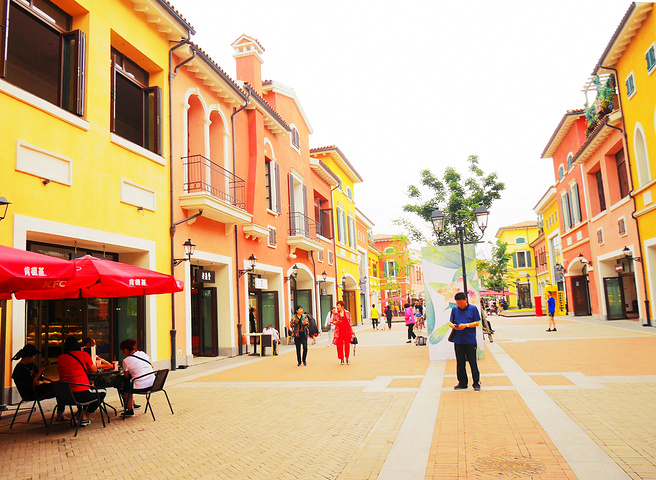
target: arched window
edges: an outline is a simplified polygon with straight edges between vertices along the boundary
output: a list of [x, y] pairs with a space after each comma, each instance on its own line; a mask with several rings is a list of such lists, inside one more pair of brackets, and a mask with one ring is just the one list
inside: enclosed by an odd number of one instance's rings
[[650, 176], [649, 161], [645, 138], [642, 128], [640, 124], [636, 124], [634, 136], [634, 146], [638, 175], [639, 185], [643, 185], [650, 181]]
[[296, 150], [300, 150], [300, 135], [296, 127], [292, 125], [291, 127], [290, 138], [291, 144]]
[[567, 167], [569, 171], [573, 166], [573, 153], [570, 152], [567, 158]]
[[523, 237], [517, 237], [515, 241], [516, 244], [522, 244], [526, 243], [526, 239]]
[[562, 163], [559, 167], [558, 171], [559, 175], [559, 180], [561, 180], [563, 179], [565, 175], [565, 171], [563, 166]]
[[348, 185], [346, 188], [346, 194], [349, 200], [353, 201], [353, 197], [351, 188]]

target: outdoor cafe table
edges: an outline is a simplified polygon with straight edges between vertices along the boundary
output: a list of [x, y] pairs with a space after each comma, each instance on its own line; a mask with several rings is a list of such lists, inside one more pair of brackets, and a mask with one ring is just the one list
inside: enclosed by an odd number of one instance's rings
[[[97, 388], [116, 388], [119, 394], [119, 399], [123, 404], [121, 394], [123, 383], [122, 379], [123, 375], [123, 371], [120, 368], [116, 370], [102, 371], [89, 374], [91, 384]], [[103, 402], [105, 406], [113, 409], [116, 415], [116, 410], [113, 406]]]

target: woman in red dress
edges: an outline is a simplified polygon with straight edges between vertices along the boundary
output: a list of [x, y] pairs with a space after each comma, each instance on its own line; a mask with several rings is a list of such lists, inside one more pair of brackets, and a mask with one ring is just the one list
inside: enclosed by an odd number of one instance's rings
[[336, 308], [337, 312], [332, 316], [332, 323], [335, 327], [335, 330], [333, 342], [337, 348], [337, 355], [343, 365], [346, 358], [346, 364], [349, 364], [350, 345], [353, 336], [353, 332], [351, 322], [351, 315], [349, 311], [345, 310], [345, 302], [340, 300], [336, 304]]

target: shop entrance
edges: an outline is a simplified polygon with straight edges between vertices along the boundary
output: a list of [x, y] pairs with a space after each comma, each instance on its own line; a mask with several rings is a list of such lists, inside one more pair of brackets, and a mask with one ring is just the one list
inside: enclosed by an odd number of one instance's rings
[[55, 300], [46, 301], [38, 300], [27, 301], [26, 342], [34, 344], [41, 352], [43, 358], [55, 364], [57, 359], [63, 353], [63, 343], [68, 336], [75, 336], [81, 343], [89, 336], [96, 341], [98, 355], [108, 361], [123, 359], [118, 346], [123, 339], [131, 338], [137, 340], [137, 348], [144, 351], [145, 339], [145, 307], [144, 296], [111, 299], [103, 298]]
[[624, 292], [622, 278], [620, 277], [611, 277], [603, 279], [607, 312], [607, 319], [610, 320], [622, 319], [627, 318], [624, 297]]
[[280, 333], [280, 324], [278, 312], [278, 292], [274, 291], [267, 291], [253, 290], [249, 292], [249, 307], [255, 308], [256, 315], [255, 313], [256, 332], [262, 332], [265, 327], [270, 324]]
[[355, 310], [356, 306], [356, 297], [355, 299], [356, 291], [343, 291], [343, 299], [345, 303], [345, 309], [351, 312], [352, 320], [352, 325], [357, 325], [358, 321], [358, 317], [357, 313], [359, 313]]
[[217, 313], [217, 289], [213, 287], [206, 288], [200, 287], [192, 289], [191, 302], [192, 350], [192, 354], [196, 356], [218, 356]]
[[570, 277], [572, 292], [574, 312], [574, 316], [583, 316], [591, 314], [590, 309], [588, 282], [587, 275], [582, 275], [580, 276], [576, 276]]

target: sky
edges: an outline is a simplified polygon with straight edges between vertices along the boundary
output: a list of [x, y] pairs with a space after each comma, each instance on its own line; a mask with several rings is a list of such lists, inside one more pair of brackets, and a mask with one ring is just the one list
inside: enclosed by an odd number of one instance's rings
[[246, 2], [215, 0], [170, 0], [198, 32], [192, 37], [232, 78], [236, 78], [232, 44], [243, 33], [257, 39], [264, 48], [263, 79], [273, 79], [295, 90], [314, 132], [310, 137], [310, 148], [337, 145], [364, 180], [354, 190], [356, 206], [375, 224], [374, 234], [404, 234], [393, 220], [406, 216], [430, 234], [430, 225], [403, 212], [409, 184], [419, 185], [420, 171], [427, 168], [440, 178], [448, 165], [467, 177], [466, 162], [469, 155], [478, 155], [484, 173], [496, 172], [507, 188], [492, 206], [484, 241], [493, 241], [499, 227], [537, 218], [533, 209], [554, 180], [553, 162], [539, 157], [566, 110], [583, 108], [586, 99], [582, 89], [631, 2], [598, 0], [543, 1], [339, 0], [250, 0]]

